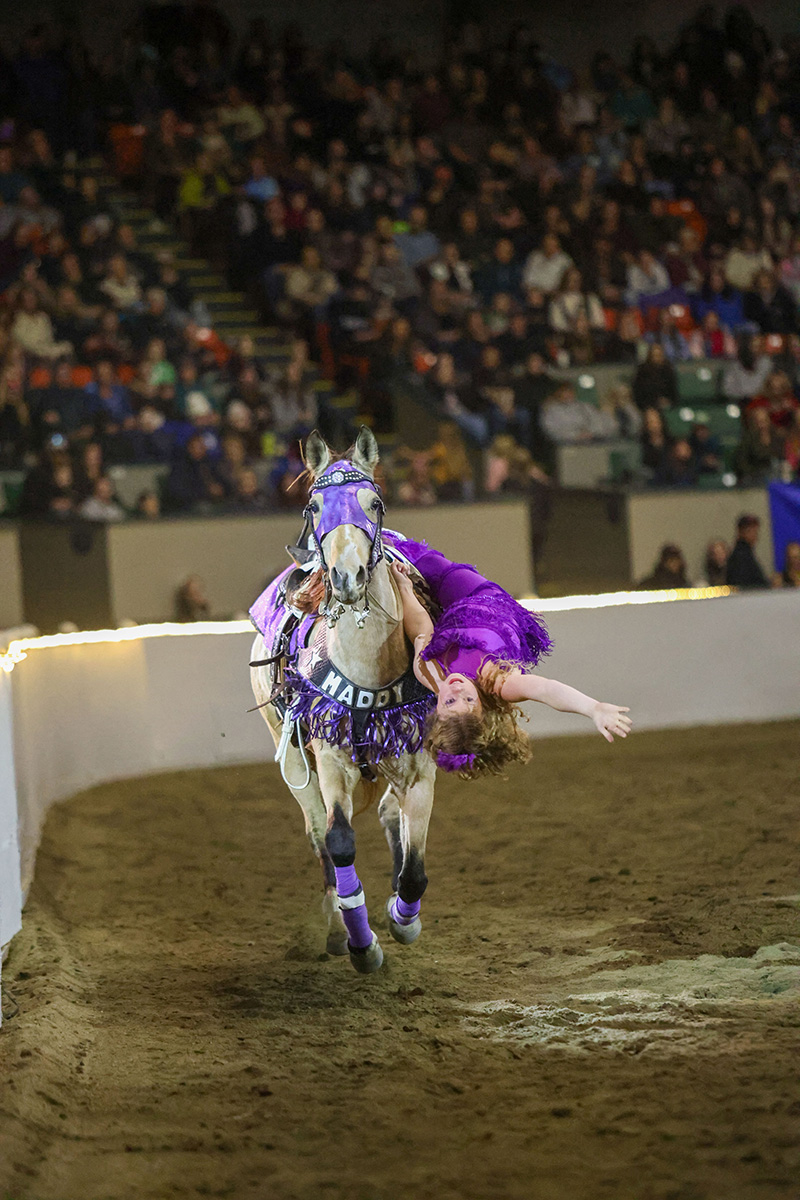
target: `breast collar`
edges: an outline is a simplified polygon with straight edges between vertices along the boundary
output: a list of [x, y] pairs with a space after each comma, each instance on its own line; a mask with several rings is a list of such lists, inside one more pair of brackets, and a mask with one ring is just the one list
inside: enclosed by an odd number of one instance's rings
[[351, 680], [329, 660], [324, 646], [315, 646], [308, 664], [308, 672], [302, 677], [321, 694], [327, 696], [338, 704], [354, 713], [379, 713], [384, 710], [398, 707], [430, 697], [430, 692], [417, 679], [411, 666], [393, 681], [375, 689], [364, 687]]
[[288, 705], [292, 716], [306, 731], [307, 736], [350, 749], [353, 762], [377, 763], [383, 758], [421, 750], [423, 745], [426, 720], [435, 703], [435, 696], [418, 681], [411, 666], [400, 676], [379, 688], [366, 687], [348, 678], [328, 657], [323, 626], [311, 644], [299, 650], [288, 673], [289, 693]]

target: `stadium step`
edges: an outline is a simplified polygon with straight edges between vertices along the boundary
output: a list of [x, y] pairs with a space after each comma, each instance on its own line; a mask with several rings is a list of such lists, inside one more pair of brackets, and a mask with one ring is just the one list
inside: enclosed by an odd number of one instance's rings
[[260, 355], [269, 359], [288, 359], [291, 354], [291, 349], [288, 345], [257, 337], [251, 334], [257, 350]]
[[208, 272], [209, 264], [206, 260], [186, 257], [182, 257], [175, 260], [175, 266], [181, 271], [187, 274], [195, 274], [202, 275]]
[[329, 407], [336, 409], [339, 413], [354, 413], [358, 412], [360, 404], [360, 398], [356, 395], [347, 393], [339, 396], [330, 396], [327, 401]]
[[[290, 334], [280, 328], [262, 324], [259, 312], [251, 306], [252, 298], [242, 291], [231, 288], [230, 282], [205, 259], [196, 257], [171, 223], [162, 220], [151, 210], [143, 206], [138, 194], [118, 184], [106, 174], [104, 180], [108, 190], [107, 198], [118, 220], [133, 227], [140, 251], [155, 258], [168, 251], [177, 270], [195, 298], [205, 304], [213, 327], [221, 338], [231, 344], [244, 337], [252, 338], [256, 355], [263, 361], [278, 367], [291, 355]], [[357, 395], [348, 393], [334, 397], [334, 386], [328, 380], [316, 378], [311, 385], [322, 400], [332, 403], [342, 415], [355, 418], [358, 414], [359, 403]]]
[[205, 299], [204, 293], [215, 292], [226, 286], [226, 281], [222, 275], [215, 273], [210, 273], [202, 275], [194, 275], [191, 279], [192, 290]]
[[247, 298], [244, 293], [234, 291], [228, 292], [221, 290], [214, 290], [205, 297], [205, 301], [210, 309], [230, 307], [242, 308], [246, 307], [247, 302]]
[[276, 348], [287, 355], [289, 352], [288, 348], [282, 348], [279, 343], [274, 343], [274, 333], [263, 329], [254, 324], [244, 325], [238, 325], [226, 326], [226, 333], [233, 336], [251, 336], [258, 342], [268, 343], [274, 349]]
[[259, 315], [253, 310], [237, 309], [230, 309], [224, 306], [220, 307], [212, 302], [206, 302], [209, 310], [214, 315], [214, 322], [220, 329], [232, 327], [240, 328], [249, 323], [256, 323]]
[[118, 210], [124, 218], [125, 223], [138, 224], [152, 221], [155, 218], [153, 212], [149, 209], [137, 207], [131, 208], [121, 208]]
[[139, 248], [148, 251], [161, 251], [168, 248], [176, 256], [185, 256], [189, 248], [170, 233], [162, 234], [150, 232], [146, 229], [141, 233], [137, 234], [137, 243]]

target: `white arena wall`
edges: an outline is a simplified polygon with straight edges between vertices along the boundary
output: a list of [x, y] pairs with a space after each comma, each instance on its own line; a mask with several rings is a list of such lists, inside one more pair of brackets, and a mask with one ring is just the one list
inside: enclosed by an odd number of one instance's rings
[[[168, 770], [272, 760], [272, 745], [260, 714], [253, 712], [247, 666], [253, 634], [246, 621], [185, 626], [153, 626], [102, 633], [68, 635], [13, 643], [0, 671], [0, 945], [7, 944], [20, 927], [22, 901], [31, 883], [40, 831], [49, 806], [95, 784]], [[634, 593], [540, 601], [557, 646], [541, 670], [601, 699], [630, 706], [636, 729], [779, 719], [800, 715], [800, 593], [780, 590], [700, 599], [670, 599], [670, 593]], [[529, 704], [530, 732], [533, 737], [594, 731], [588, 720]], [[608, 753], [625, 754], [624, 742], [608, 748]]]

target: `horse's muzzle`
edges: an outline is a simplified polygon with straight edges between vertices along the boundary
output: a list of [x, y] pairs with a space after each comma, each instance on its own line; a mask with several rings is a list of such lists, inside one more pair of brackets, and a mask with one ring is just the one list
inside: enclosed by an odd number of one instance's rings
[[330, 571], [330, 580], [332, 592], [336, 600], [345, 605], [353, 605], [364, 599], [367, 582], [367, 573], [364, 566], [359, 566], [356, 572], [341, 571], [334, 565]]

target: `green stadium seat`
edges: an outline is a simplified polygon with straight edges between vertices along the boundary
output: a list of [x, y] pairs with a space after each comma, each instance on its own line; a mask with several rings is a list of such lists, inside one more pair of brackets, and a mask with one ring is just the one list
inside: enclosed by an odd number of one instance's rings
[[689, 435], [695, 420], [695, 410], [684, 407], [673, 407], [663, 410], [663, 416], [668, 435], [673, 438], [685, 437]]
[[724, 467], [727, 472], [735, 472], [737, 465], [738, 444], [738, 439], [728, 444], [724, 444], [722, 448], [722, 454]]
[[700, 489], [707, 490], [715, 490], [730, 487], [735, 483], [735, 478], [732, 479], [727, 473], [723, 472], [717, 473], [705, 473], [698, 476], [697, 485]]
[[704, 420], [713, 435], [722, 438], [730, 438], [738, 441], [741, 433], [741, 418], [737, 415], [733, 416], [728, 413], [726, 406], [710, 406], [703, 411]]
[[677, 387], [679, 400], [686, 403], [709, 402], [717, 401], [719, 395], [719, 388], [720, 368], [716, 363], [701, 363], [677, 367]]
[[597, 381], [594, 375], [588, 372], [584, 372], [577, 376], [575, 383], [576, 394], [578, 399], [596, 406], [599, 400]]
[[612, 483], [624, 482], [640, 472], [642, 464], [641, 459], [641, 448], [637, 443], [633, 443], [629, 446], [610, 450], [609, 457], [608, 476]]
[[0, 478], [0, 514], [4, 517], [15, 517], [19, 512], [24, 480], [24, 473], [20, 472], [9, 471], [4, 473]]

